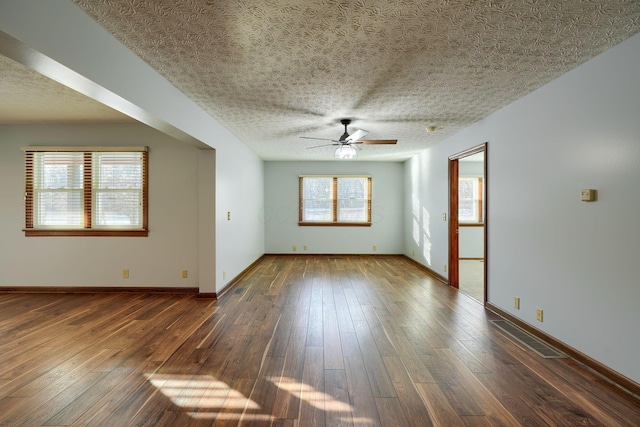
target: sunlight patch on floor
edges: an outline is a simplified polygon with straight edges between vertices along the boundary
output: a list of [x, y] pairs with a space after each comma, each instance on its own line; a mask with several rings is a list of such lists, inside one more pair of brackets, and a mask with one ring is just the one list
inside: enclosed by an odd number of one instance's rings
[[356, 410], [349, 404], [341, 401], [326, 393], [317, 390], [312, 386], [287, 377], [272, 377], [267, 379], [281, 389], [288, 392], [293, 396], [301, 400], [302, 404], [307, 404], [312, 406], [317, 409], [327, 412], [337, 413], [341, 414], [340, 420], [357, 426], [365, 426], [374, 425], [373, 420], [362, 417], [354, 417], [353, 414]]
[[325, 393], [315, 390], [315, 388], [306, 384], [298, 382], [293, 379], [285, 377], [273, 377], [268, 379], [274, 383], [277, 387], [286, 391], [316, 408], [327, 411], [338, 412], [350, 412], [354, 409], [348, 404], [335, 399], [331, 396]]
[[[225, 383], [209, 375], [182, 375], [160, 374], [146, 374], [147, 380], [175, 405], [188, 410], [187, 414], [194, 419], [211, 419], [249, 422], [275, 420], [272, 414], [254, 413], [262, 409], [260, 405]], [[267, 378], [274, 385], [299, 400], [300, 405], [308, 405], [318, 410], [334, 414], [342, 421], [358, 426], [365, 426], [374, 425], [373, 420], [367, 418], [354, 416], [355, 410], [350, 404], [337, 399], [330, 395], [316, 389], [312, 386], [289, 378], [280, 376]]]
[[[215, 418], [236, 420], [241, 418], [245, 410], [260, 410], [259, 405], [225, 383], [216, 379], [212, 376], [206, 375], [191, 376], [187, 375], [169, 375], [156, 374], [147, 376], [148, 381], [178, 407], [191, 409], [196, 408], [203, 412], [189, 412], [190, 417], [208, 419]], [[269, 415], [258, 415], [259, 419], [272, 419]], [[254, 415], [250, 415], [251, 419], [256, 419]]]

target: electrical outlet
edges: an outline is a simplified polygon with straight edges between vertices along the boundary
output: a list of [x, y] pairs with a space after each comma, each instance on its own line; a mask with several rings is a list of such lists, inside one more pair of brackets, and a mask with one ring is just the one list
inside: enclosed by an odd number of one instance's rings
[[125, 278], [129, 278], [129, 269], [123, 269], [122, 273], [122, 277]]
[[543, 310], [539, 308], [537, 308], [536, 313], [536, 320], [543, 322]]
[[412, 257], [415, 257], [415, 250], [412, 250]]
[[375, 245], [372, 246], [373, 251], [377, 251], [377, 246]]
[[186, 270], [182, 270], [182, 278], [188, 278], [188, 270], [184, 269]]
[[305, 246], [304, 244], [303, 249], [306, 251], [308, 249], [306, 244]]
[[443, 269], [445, 273], [446, 271], [447, 273], [447, 265], [444, 265]]
[[520, 309], [520, 298], [516, 296], [515, 298], [514, 296], [514, 308], [519, 309]]
[[227, 271], [223, 271], [222, 274], [223, 280], [226, 280], [227, 273], [225, 272]]
[[292, 251], [297, 251], [297, 246], [295, 245], [292, 246]]

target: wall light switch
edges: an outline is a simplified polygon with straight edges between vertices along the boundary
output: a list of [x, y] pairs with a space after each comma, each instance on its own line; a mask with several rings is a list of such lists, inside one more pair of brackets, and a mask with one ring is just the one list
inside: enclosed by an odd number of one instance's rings
[[596, 190], [594, 189], [584, 189], [582, 190], [581, 191], [581, 201], [587, 201], [585, 202], [595, 201], [596, 199]]

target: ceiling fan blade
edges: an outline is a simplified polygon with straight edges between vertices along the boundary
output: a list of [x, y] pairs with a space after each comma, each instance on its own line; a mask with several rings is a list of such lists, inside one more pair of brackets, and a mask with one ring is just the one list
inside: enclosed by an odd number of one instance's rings
[[332, 144], [327, 144], [319, 145], [315, 146], [307, 147], [307, 149], [311, 149], [316, 148], [330, 146], [337, 146], [342, 144], [338, 144], [334, 143]]
[[308, 137], [302, 136], [299, 138], [308, 139], [316, 140], [331, 141], [335, 141], [329, 138], [324, 138]]
[[358, 141], [354, 141], [353, 144], [396, 144], [398, 140], [360, 140]]
[[360, 129], [357, 129], [353, 134], [349, 135], [346, 139], [348, 141], [355, 141], [359, 140], [363, 137], [368, 134], [368, 131]]

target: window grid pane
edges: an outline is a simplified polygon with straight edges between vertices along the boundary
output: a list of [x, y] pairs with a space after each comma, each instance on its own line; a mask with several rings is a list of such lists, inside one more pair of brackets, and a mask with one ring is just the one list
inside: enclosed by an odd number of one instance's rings
[[84, 165], [83, 164], [83, 153], [67, 153], [59, 152], [55, 153], [34, 153], [33, 201], [35, 210], [34, 221], [34, 227], [82, 228], [84, 224], [84, 214], [83, 207], [84, 203], [83, 182]]
[[481, 184], [481, 178], [475, 177], [459, 177], [458, 196], [458, 218], [459, 222], [467, 222], [476, 223], [482, 221]]
[[303, 181], [303, 221], [314, 222], [328, 222], [332, 221], [332, 203], [333, 183], [331, 178], [305, 178]]
[[93, 228], [107, 227], [128, 228], [142, 228], [142, 195], [143, 185], [142, 162], [142, 153], [133, 152], [129, 153], [107, 152], [109, 153], [93, 153], [93, 186], [94, 190], [93, 197]]
[[367, 178], [338, 178], [338, 221], [353, 222], [367, 222], [368, 192], [368, 182]]

